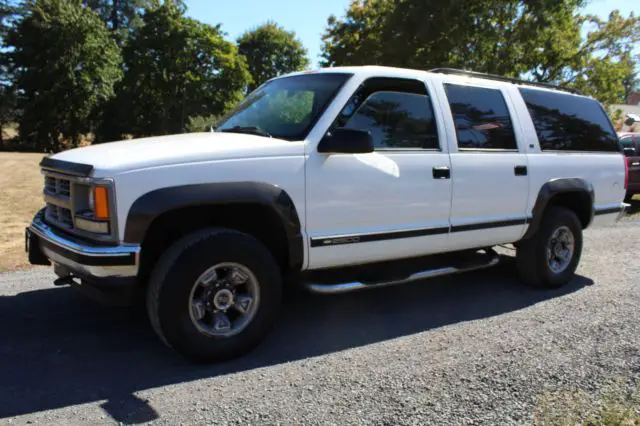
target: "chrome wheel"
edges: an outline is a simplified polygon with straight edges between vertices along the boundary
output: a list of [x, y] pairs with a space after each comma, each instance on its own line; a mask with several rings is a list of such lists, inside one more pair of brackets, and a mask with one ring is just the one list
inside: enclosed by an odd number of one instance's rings
[[259, 284], [253, 273], [245, 266], [235, 263], [220, 263], [206, 270], [196, 281], [191, 291], [189, 301], [189, 311], [191, 320], [201, 333], [216, 337], [230, 337], [242, 331], [252, 320], [256, 314], [259, 303]]
[[563, 226], [556, 229], [552, 234], [547, 245], [547, 263], [552, 272], [557, 274], [562, 272], [567, 269], [573, 258], [575, 247], [575, 242], [574, 235], [568, 227]]

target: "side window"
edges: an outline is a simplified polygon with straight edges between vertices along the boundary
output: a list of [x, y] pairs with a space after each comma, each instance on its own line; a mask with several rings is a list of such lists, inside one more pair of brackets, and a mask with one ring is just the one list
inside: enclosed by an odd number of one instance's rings
[[505, 150], [513, 151], [518, 149], [511, 119], [505, 100], [500, 90], [451, 84], [446, 83], [445, 88], [448, 100], [455, 124], [459, 151], [478, 149]]
[[519, 90], [526, 104], [534, 124], [540, 144], [542, 150], [579, 151], [613, 151], [618, 152], [617, 136], [611, 123], [601, 105], [596, 100], [569, 94], [541, 90], [520, 88]]
[[369, 130], [373, 136], [375, 149], [438, 149], [438, 142], [435, 121], [428, 97], [424, 95], [396, 92], [376, 92], [367, 98], [346, 123], [344, 127], [354, 129]]
[[424, 82], [418, 80], [398, 78], [375, 77], [366, 80], [348, 101], [334, 122], [332, 128], [343, 127], [370, 131], [373, 137], [376, 150], [393, 149], [439, 149], [439, 144], [435, 117], [431, 99], [428, 95]]

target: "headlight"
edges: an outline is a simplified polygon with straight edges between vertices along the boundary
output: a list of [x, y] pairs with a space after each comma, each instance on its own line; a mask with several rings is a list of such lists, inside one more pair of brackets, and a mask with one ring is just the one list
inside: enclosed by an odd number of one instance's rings
[[75, 224], [77, 228], [85, 231], [97, 234], [109, 234], [109, 223], [106, 221], [100, 221], [92, 220], [85, 218], [81, 216], [76, 216], [75, 220]]
[[109, 234], [110, 230], [109, 221], [111, 212], [109, 187], [95, 184], [88, 188], [88, 203], [89, 211], [79, 211], [75, 218], [75, 226], [81, 230], [97, 234]]

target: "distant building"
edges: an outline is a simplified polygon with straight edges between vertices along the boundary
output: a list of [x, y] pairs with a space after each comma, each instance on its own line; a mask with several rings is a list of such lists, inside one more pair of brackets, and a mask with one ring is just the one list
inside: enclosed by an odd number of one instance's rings
[[628, 105], [640, 106], [640, 92], [632, 92], [630, 96], [628, 97], [627, 102]]

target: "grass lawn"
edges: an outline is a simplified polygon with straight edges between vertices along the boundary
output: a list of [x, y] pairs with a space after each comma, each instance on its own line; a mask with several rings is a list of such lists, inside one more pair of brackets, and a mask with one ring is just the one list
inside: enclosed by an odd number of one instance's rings
[[42, 196], [43, 178], [38, 165], [44, 154], [4, 153], [0, 151], [0, 163], [3, 167], [3, 172], [0, 177], [0, 223], [0, 271], [8, 271], [23, 268], [28, 266], [24, 245], [24, 230], [36, 212], [44, 204]]

